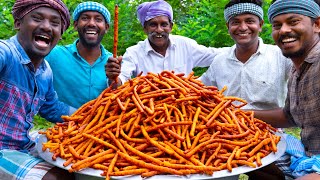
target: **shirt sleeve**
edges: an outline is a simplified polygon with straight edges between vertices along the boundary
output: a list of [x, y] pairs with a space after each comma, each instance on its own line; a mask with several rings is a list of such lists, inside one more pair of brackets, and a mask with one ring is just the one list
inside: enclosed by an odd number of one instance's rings
[[5, 60], [7, 59], [6, 54], [6, 50], [8, 47], [4, 42], [0, 41], [0, 72], [1, 72], [5, 65]]
[[215, 56], [224, 51], [225, 48], [229, 48], [228, 47], [222, 48], [208, 47], [198, 44], [196, 41], [192, 40], [191, 40], [189, 44], [191, 45], [192, 56], [194, 61], [194, 67], [206, 67], [210, 66], [210, 65], [215, 57]]
[[289, 123], [293, 125], [296, 125], [296, 123], [295, 123], [293, 118], [290, 112], [290, 103], [289, 96], [290, 98], [289, 93], [288, 91], [287, 95], [284, 108], [283, 109], [284, 114], [286, 118], [287, 118]]
[[214, 73], [215, 73], [213, 68], [214, 66], [215, 65], [211, 64], [207, 71], [204, 73], [202, 75], [199, 79], [201, 81], [207, 86], [217, 86], [217, 84], [215, 80], [215, 76]]
[[40, 116], [51, 122], [63, 122], [62, 118], [60, 117], [63, 115], [71, 115], [75, 110], [76, 109], [58, 100], [58, 96], [56, 92], [53, 87], [53, 82], [52, 75], [50, 79], [51, 80], [47, 80], [51, 82], [48, 83], [50, 87], [49, 87], [48, 91], [45, 96], [46, 101], [44, 103], [40, 108], [39, 112]]

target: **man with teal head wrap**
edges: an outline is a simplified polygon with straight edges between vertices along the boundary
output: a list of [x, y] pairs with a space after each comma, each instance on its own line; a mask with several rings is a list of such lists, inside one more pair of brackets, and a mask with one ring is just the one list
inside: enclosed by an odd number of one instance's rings
[[316, 1], [312, 0], [275, 0], [268, 10], [268, 16], [269, 20], [272, 24], [272, 37], [281, 50], [283, 55], [291, 59], [294, 65], [288, 82], [288, 92], [285, 107], [268, 111], [256, 111], [255, 116], [269, 123], [275, 127], [288, 127], [295, 126], [301, 128], [301, 134], [300, 132], [301, 141], [288, 135], [286, 138], [287, 146], [285, 155], [277, 162], [278, 167], [283, 170], [287, 178], [292, 178], [302, 180], [313, 179], [311, 180], [320, 179], [320, 92], [320, 39], [319, 35], [320, 31], [320, 8]]
[[78, 108], [85, 103], [97, 97], [104, 89], [108, 87], [107, 80], [104, 69], [104, 65], [106, 64], [107, 60], [112, 54], [101, 45], [101, 41], [108, 30], [110, 25], [110, 13], [104, 5], [96, 2], [87, 1], [79, 4], [73, 12], [74, 28], [78, 31], [79, 39], [75, 40], [73, 44], [55, 47], [46, 58], [52, 69], [54, 76], [54, 86], [57, 92], [59, 99], [60, 100], [76, 108]]

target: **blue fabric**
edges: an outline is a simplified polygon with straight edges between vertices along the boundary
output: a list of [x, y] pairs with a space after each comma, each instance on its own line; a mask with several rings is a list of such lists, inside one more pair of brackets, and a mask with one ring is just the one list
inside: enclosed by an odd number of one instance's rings
[[64, 46], [56, 46], [49, 54], [45, 59], [49, 62], [53, 72], [54, 82], [54, 87], [58, 94], [59, 100], [68, 104], [76, 108], [78, 108], [85, 103], [93, 99], [97, 98], [104, 89], [108, 87], [107, 80], [104, 67], [108, 59], [113, 54], [108, 51], [101, 45], [100, 47], [102, 52], [100, 58], [97, 59], [94, 64], [90, 65], [86, 60], [82, 58], [77, 50], [76, 46], [78, 39], [72, 44]]
[[312, 0], [278, 0], [270, 6], [268, 10], [268, 18], [269, 22], [272, 22], [272, 19], [276, 16], [281, 14], [285, 14], [290, 13], [299, 14], [311, 17], [312, 18], [316, 18], [320, 16], [320, 8], [318, 4]]
[[33, 116], [38, 113], [43, 117], [52, 122], [62, 122], [61, 115], [67, 115], [71, 113], [72, 108], [65, 104], [59, 101], [56, 93], [53, 87], [53, 81], [52, 72], [47, 62], [43, 61], [39, 68], [36, 71], [27, 54], [17, 40], [17, 36], [13, 36], [8, 40], [0, 41], [0, 124], [0, 149], [7, 149], [28, 150], [34, 143], [29, 139], [28, 132], [32, 127]]
[[90, 1], [85, 2], [81, 3], [76, 7], [76, 8], [73, 13], [73, 20], [76, 21], [77, 21], [81, 13], [85, 11], [96, 11], [102, 14], [104, 17], [107, 23], [110, 24], [110, 13], [106, 7], [99, 3]]
[[23, 180], [26, 174], [38, 163], [43, 161], [42, 159], [36, 158], [28, 154], [24, 153], [14, 150], [1, 150], [0, 153], [0, 171], [4, 172], [11, 177], [11, 179]]
[[286, 140], [287, 146], [286, 153], [290, 155], [291, 157], [291, 161], [290, 170], [292, 171], [292, 175], [295, 177], [300, 177], [304, 175], [316, 172], [320, 173], [320, 155], [310, 156], [312, 157], [307, 156], [305, 152], [305, 149], [301, 141], [290, 135], [287, 135]]

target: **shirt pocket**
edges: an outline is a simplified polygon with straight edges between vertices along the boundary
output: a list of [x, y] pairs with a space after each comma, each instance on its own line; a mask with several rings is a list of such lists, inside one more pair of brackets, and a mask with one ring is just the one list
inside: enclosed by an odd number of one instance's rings
[[270, 80], [261, 78], [253, 78], [253, 84], [251, 93], [249, 95], [253, 96], [253, 103], [259, 104], [263, 103], [268, 104], [275, 104], [277, 101], [277, 97], [278, 97], [276, 88], [274, 82]]

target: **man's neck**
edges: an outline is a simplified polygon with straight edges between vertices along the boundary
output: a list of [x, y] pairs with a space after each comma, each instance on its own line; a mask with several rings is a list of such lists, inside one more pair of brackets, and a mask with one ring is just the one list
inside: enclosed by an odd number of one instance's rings
[[238, 45], [237, 43], [235, 51], [235, 55], [239, 61], [243, 62], [241, 63], [246, 63], [250, 58], [253, 54], [257, 52], [259, 45], [259, 41], [257, 40], [256, 42], [251, 44], [251, 45], [247, 46], [249, 45]]
[[86, 47], [82, 44], [79, 41], [76, 46], [79, 53], [81, 57], [87, 61], [90, 65], [94, 64], [95, 61], [101, 56], [101, 52], [100, 45], [93, 47], [89, 47], [91, 48]]

